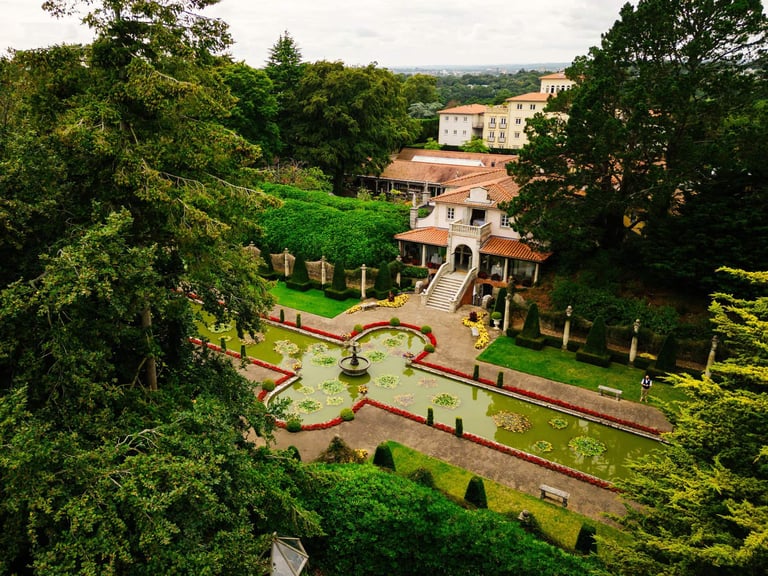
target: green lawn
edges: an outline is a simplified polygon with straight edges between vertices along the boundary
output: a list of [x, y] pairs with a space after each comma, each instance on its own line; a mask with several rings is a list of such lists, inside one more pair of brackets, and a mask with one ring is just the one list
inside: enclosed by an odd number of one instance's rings
[[[537, 520], [540, 526], [549, 539], [565, 549], [573, 550], [581, 526], [585, 523], [596, 527], [598, 535], [613, 541], [627, 538], [622, 532], [613, 527], [568, 510], [557, 504], [543, 501], [535, 496], [526, 494], [487, 479], [483, 479], [489, 509], [516, 519], [522, 509], [529, 510]], [[433, 458], [395, 442], [387, 442], [392, 452], [397, 474], [407, 476], [419, 467], [430, 470], [435, 481], [436, 488], [458, 499], [463, 499], [469, 481], [474, 474], [464, 469], [456, 467], [438, 459]], [[614, 497], [607, 493], [607, 497]]]
[[[607, 369], [590, 364], [576, 361], [574, 353], [547, 346], [539, 351], [517, 346], [512, 338], [501, 336], [490, 344], [476, 359], [507, 368], [595, 391], [601, 385], [624, 390], [623, 398], [638, 402], [640, 393], [640, 381], [644, 373], [638, 369], [624, 365], [612, 363]], [[678, 401], [686, 401], [687, 397], [684, 392], [656, 378], [649, 397], [650, 403], [668, 403]]]
[[342, 301], [326, 298], [321, 290], [314, 289], [304, 292], [288, 289], [284, 282], [278, 282], [272, 290], [270, 291], [276, 299], [279, 305], [314, 314], [328, 318], [332, 318], [342, 313], [359, 302], [357, 299], [349, 299]]

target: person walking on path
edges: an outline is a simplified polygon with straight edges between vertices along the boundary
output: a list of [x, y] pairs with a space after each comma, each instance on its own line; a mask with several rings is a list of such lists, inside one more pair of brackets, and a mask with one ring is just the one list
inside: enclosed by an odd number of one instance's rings
[[640, 402], [646, 402], [647, 404], [648, 399], [648, 395], [649, 391], [652, 386], [652, 380], [650, 376], [646, 373], [644, 377], [642, 378], [641, 383], [641, 389]]

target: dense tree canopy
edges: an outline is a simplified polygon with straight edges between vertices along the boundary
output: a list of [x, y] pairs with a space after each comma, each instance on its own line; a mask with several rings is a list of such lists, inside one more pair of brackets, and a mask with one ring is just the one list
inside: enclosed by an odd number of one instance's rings
[[196, 16], [194, 11], [214, 2], [208, 0], [69, 2], [46, 2], [53, 13], [83, 6], [92, 10], [84, 17], [97, 33], [90, 46], [61, 46], [12, 54], [1, 62], [3, 120], [0, 142], [0, 211], [3, 264], [0, 270], [0, 511], [0, 572], [18, 574], [189, 574], [264, 573], [268, 544], [261, 536], [282, 529], [298, 535], [318, 533], [317, 517], [301, 508], [294, 497], [303, 481], [301, 471], [290, 472], [290, 463], [243, 440], [248, 430], [270, 439], [274, 418], [230, 363], [192, 349], [187, 339], [194, 331], [192, 309], [178, 288], [194, 289], [218, 319], [231, 318], [243, 332], [256, 329], [271, 302], [254, 260], [243, 248], [243, 240], [258, 233], [253, 224], [261, 208], [277, 201], [237, 184], [249, 177], [245, 171], [259, 159], [259, 149], [222, 125], [234, 102], [218, 73], [214, 52], [228, 45], [224, 24]]
[[630, 531], [632, 539], [620, 547], [605, 543], [613, 574], [659, 574], [682, 576], [691, 574], [754, 575], [765, 574], [768, 569], [768, 464], [768, 396], [765, 392], [768, 381], [768, 274], [726, 270], [730, 274], [749, 282], [758, 295], [748, 300], [735, 294], [715, 293], [711, 309], [715, 329], [732, 354], [731, 359], [712, 365], [712, 378], [697, 379], [689, 375], [671, 377], [672, 383], [687, 390], [692, 399], [673, 414], [676, 430], [667, 436], [670, 446], [665, 451], [642, 458], [632, 465], [637, 475], [619, 483], [629, 501], [628, 515], [619, 521]]
[[[764, 195], [764, 174], [746, 171], [740, 181], [727, 184], [724, 178], [738, 166], [741, 146], [726, 134], [728, 124], [747, 115], [757, 95], [765, 94], [765, 75], [758, 59], [765, 47], [765, 18], [760, 1], [731, 2], [711, 0], [704, 2], [641, 0], [636, 7], [625, 5], [616, 24], [603, 37], [601, 45], [575, 61], [566, 73], [579, 84], [552, 101], [548, 110], [567, 112], [568, 116], [539, 116], [528, 125], [530, 143], [520, 152], [520, 161], [509, 166], [523, 188], [510, 207], [518, 228], [557, 249], [583, 251], [621, 247], [628, 238], [645, 240], [652, 251], [654, 223], [666, 221], [678, 239], [695, 240], [698, 229], [682, 230], [679, 215], [681, 209], [694, 209], [696, 196], [707, 194], [708, 198], [732, 195], [736, 186], [745, 195], [745, 212]], [[657, 263], [674, 255], [657, 251]]]
[[372, 65], [361, 67], [346, 67], [343, 63], [321, 61], [306, 65], [300, 81], [287, 100], [287, 117], [291, 119], [292, 131], [284, 136], [289, 149], [294, 157], [320, 167], [333, 177], [334, 190], [337, 194], [343, 192], [345, 174], [378, 173], [390, 162], [390, 155], [417, 135], [419, 126], [408, 116], [405, 101], [401, 94], [401, 84], [391, 72]]

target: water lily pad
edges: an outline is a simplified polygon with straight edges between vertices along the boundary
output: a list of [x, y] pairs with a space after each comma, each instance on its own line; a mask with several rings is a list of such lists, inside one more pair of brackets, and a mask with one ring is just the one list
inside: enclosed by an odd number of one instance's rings
[[300, 351], [298, 345], [289, 340], [277, 340], [274, 345], [274, 351], [284, 356], [293, 356], [297, 355]]
[[549, 425], [553, 428], [559, 430], [564, 429], [569, 425], [566, 419], [556, 417], [548, 421]]
[[336, 395], [342, 392], [347, 386], [338, 379], [331, 379], [322, 382], [319, 386], [320, 390], [327, 395]]
[[453, 409], [457, 408], [460, 404], [460, 399], [455, 395], [448, 393], [443, 392], [436, 395], [431, 398], [432, 403], [440, 407], [449, 409]]
[[334, 357], [327, 354], [320, 354], [312, 356], [311, 361], [312, 364], [318, 366], [329, 366], [333, 365], [337, 363], [337, 359]]
[[307, 398], [296, 404], [296, 410], [301, 413], [308, 414], [319, 411], [322, 407], [322, 405], [319, 401], [312, 399]]
[[588, 457], [600, 455], [607, 449], [604, 443], [596, 439], [586, 436], [578, 436], [570, 440], [568, 446], [578, 454], [582, 456]]
[[374, 384], [379, 387], [389, 389], [393, 389], [397, 387], [399, 383], [399, 377], [395, 375], [383, 375], [374, 379]]
[[344, 400], [344, 398], [340, 396], [329, 396], [326, 400], [326, 404], [329, 406], [337, 406], [343, 404]]
[[437, 387], [438, 383], [436, 378], [425, 377], [418, 380], [417, 384], [424, 388], [432, 388]]
[[308, 396], [314, 394], [315, 390], [313, 387], [306, 385], [302, 385], [297, 388], [296, 387], [296, 391], [300, 393]]
[[403, 394], [394, 396], [395, 403], [401, 406], [405, 407], [409, 406], [414, 403], [415, 399], [414, 394]]
[[318, 342], [320, 343], [315, 343], [310, 345], [307, 349], [308, 352], [314, 355], [323, 354], [321, 353], [327, 352], [329, 348], [327, 344], [322, 342]]
[[367, 358], [372, 362], [379, 362], [385, 359], [387, 355], [384, 351], [375, 350], [366, 354], [366, 358]]
[[550, 442], [543, 440], [539, 440], [532, 445], [533, 450], [540, 453], [545, 453], [550, 452], [554, 449]]
[[500, 411], [492, 416], [496, 426], [504, 429], [508, 431], [522, 433], [530, 429], [532, 425], [528, 417], [522, 414], [504, 411]]

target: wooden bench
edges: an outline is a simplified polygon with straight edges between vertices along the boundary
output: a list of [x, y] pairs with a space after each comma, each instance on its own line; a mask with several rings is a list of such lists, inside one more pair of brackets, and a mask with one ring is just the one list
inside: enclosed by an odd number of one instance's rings
[[600, 395], [602, 396], [606, 394], [613, 394], [617, 400], [620, 400], [623, 390], [613, 388], [602, 385], [599, 385], [598, 388]]
[[563, 507], [567, 507], [570, 494], [567, 492], [544, 484], [540, 485], [541, 499], [545, 499], [549, 495], [556, 497], [561, 499]]

